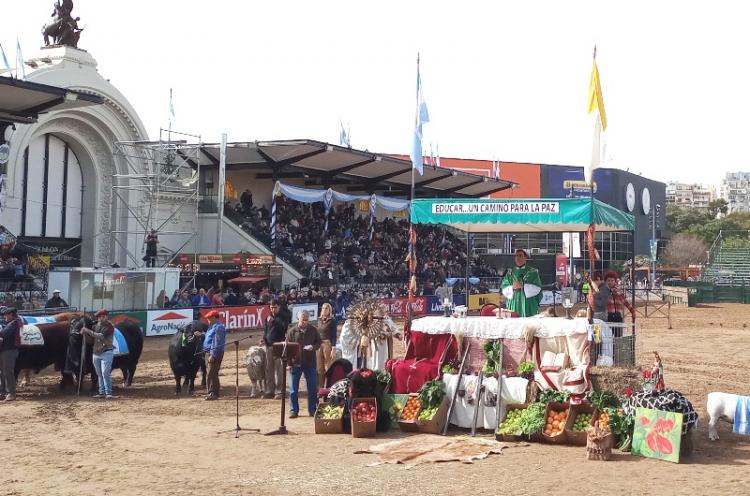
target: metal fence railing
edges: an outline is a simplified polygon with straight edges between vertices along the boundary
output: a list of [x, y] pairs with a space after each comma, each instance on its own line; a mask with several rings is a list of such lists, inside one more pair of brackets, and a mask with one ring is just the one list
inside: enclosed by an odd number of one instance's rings
[[635, 366], [637, 356], [640, 350], [637, 338], [635, 323], [602, 323], [595, 321], [592, 331], [592, 338], [590, 347], [591, 361], [592, 365], [608, 365], [620, 367], [630, 367]]

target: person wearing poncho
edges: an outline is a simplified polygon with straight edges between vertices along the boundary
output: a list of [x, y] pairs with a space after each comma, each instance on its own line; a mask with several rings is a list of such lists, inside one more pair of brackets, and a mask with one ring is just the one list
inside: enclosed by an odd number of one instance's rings
[[526, 264], [528, 256], [525, 250], [519, 249], [515, 252], [515, 267], [507, 271], [502, 281], [502, 292], [506, 300], [506, 307], [510, 310], [516, 312], [519, 316], [524, 317], [532, 316], [537, 314], [539, 310], [539, 305], [541, 298], [541, 281], [539, 273], [537, 269]]

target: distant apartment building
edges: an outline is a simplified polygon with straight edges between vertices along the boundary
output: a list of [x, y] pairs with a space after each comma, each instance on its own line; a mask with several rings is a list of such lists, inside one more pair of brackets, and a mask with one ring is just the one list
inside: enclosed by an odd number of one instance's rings
[[730, 172], [725, 175], [720, 187], [720, 197], [726, 200], [728, 204], [728, 213], [737, 212], [745, 212], [750, 211], [750, 172]]
[[692, 184], [677, 182], [668, 182], [666, 189], [666, 201], [673, 204], [684, 207], [700, 209], [707, 209], [710, 202], [716, 199], [716, 192], [714, 187], [696, 183]]

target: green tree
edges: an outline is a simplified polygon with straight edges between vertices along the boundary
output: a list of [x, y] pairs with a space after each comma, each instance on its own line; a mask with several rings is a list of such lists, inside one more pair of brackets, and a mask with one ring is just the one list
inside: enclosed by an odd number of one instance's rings
[[702, 210], [682, 207], [672, 204], [668, 204], [666, 216], [667, 227], [670, 232], [674, 234], [688, 232], [694, 227], [704, 225], [712, 219], [708, 212]]
[[728, 204], [726, 200], [722, 198], [719, 198], [710, 202], [709, 203], [708, 208], [709, 214], [712, 218], [716, 218], [720, 214], [725, 215], [728, 210]]

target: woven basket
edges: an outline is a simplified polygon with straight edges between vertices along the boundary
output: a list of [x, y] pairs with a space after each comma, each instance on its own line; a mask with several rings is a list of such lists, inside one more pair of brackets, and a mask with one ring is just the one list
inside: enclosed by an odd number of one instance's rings
[[588, 460], [595, 460], [608, 461], [611, 457], [614, 438], [612, 434], [610, 434], [602, 438], [598, 439], [587, 438], [586, 451], [587, 451], [586, 458]]

